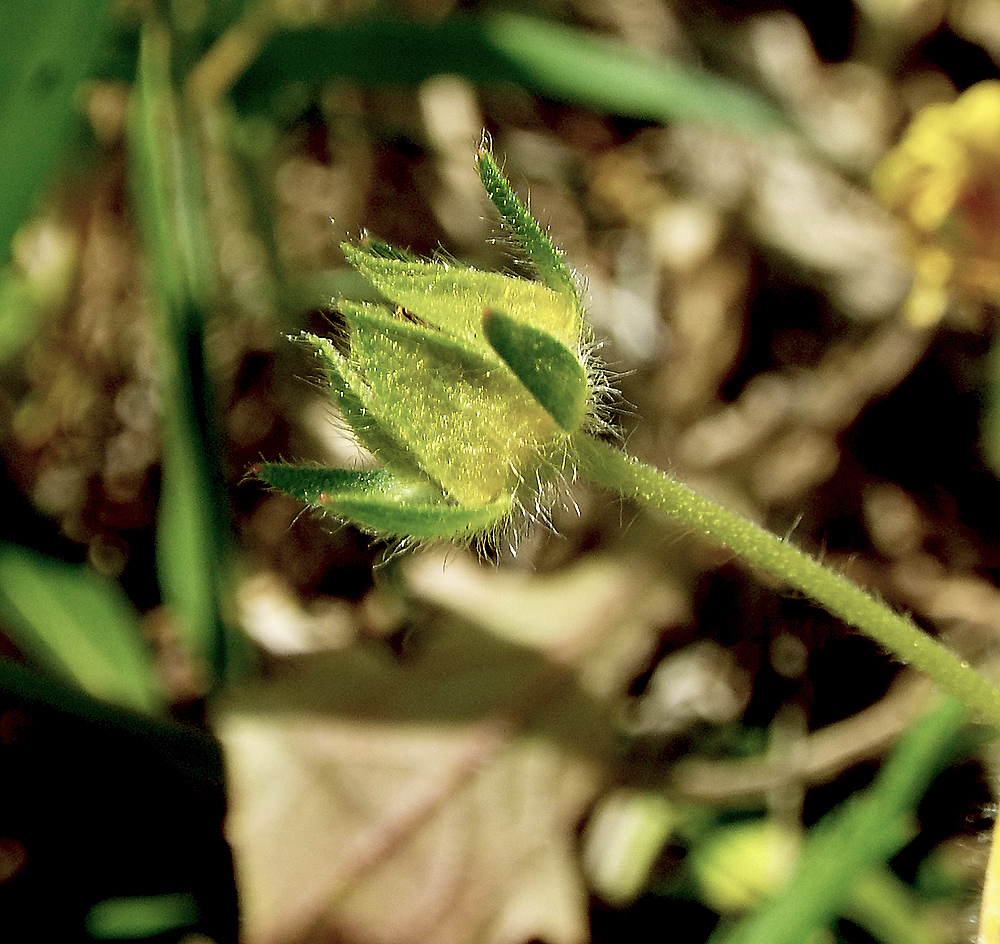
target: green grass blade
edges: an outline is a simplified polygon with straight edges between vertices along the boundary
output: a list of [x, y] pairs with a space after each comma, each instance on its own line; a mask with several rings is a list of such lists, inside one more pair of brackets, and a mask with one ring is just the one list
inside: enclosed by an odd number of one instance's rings
[[74, 119], [74, 100], [80, 84], [89, 74], [108, 25], [109, 0], [48, 0], [42, 4], [6, 1], [0, 5], [0, 104], [0, 165], [3, 169], [3, 184], [0, 188], [0, 266], [8, 261], [11, 238], [31, 207], [34, 198], [58, 158]]
[[37, 330], [44, 312], [44, 305], [40, 304], [37, 292], [22, 273], [15, 271], [14, 266], [10, 264], [0, 268], [0, 364], [5, 363], [30, 342]]
[[94, 697], [151, 714], [162, 709], [162, 700], [151, 657], [144, 644], [136, 614], [119, 587], [82, 566], [70, 565], [12, 545], [0, 545], [0, 607], [5, 629], [19, 648], [40, 666], [72, 682]]
[[100, 940], [133, 940], [156, 936], [194, 926], [199, 918], [197, 903], [190, 893], [169, 894], [106, 899], [93, 906], [85, 918], [85, 927], [91, 937]]
[[171, 85], [169, 36], [153, 22], [145, 28], [141, 46], [138, 80], [130, 114], [129, 137], [133, 192], [151, 269], [159, 317], [159, 364], [164, 407], [164, 454], [157, 536], [157, 564], [164, 597], [176, 616], [186, 645], [192, 654], [206, 661], [216, 680], [238, 676], [246, 659], [245, 641], [224, 620], [223, 610], [231, 580], [228, 570], [229, 534], [223, 509], [219, 438], [215, 432], [213, 403], [205, 365], [204, 330], [214, 292], [213, 255], [207, 232], [198, 145]]
[[237, 104], [247, 109], [262, 108], [291, 83], [322, 83], [343, 75], [368, 85], [417, 84], [434, 74], [459, 74], [479, 84], [518, 84], [536, 93], [613, 114], [662, 122], [689, 121], [765, 134], [789, 126], [782, 113], [763, 98], [710, 73], [665, 58], [642, 53], [622, 43], [539, 18], [510, 13], [478, 17], [455, 15], [435, 24], [417, 21], [360, 20], [335, 28], [316, 27], [276, 33], [234, 89]]
[[953, 757], [960, 733], [969, 721], [969, 710], [955, 698], [943, 698], [906, 733], [871, 787], [832, 812], [808, 833], [793, 879], [783, 892], [728, 933], [714, 935], [711, 944], [802, 944], [849, 907], [852, 885], [894, 855], [908, 838], [916, 805], [934, 777]]
[[513, 13], [494, 13], [481, 21], [486, 42], [524, 77], [526, 86], [541, 94], [607, 113], [662, 122], [687, 121], [755, 132], [771, 132], [790, 126], [779, 111], [767, 101], [741, 87], [712, 74], [660, 56], [648, 54], [611, 39], [604, 38], [546, 20]]
[[928, 909], [913, 887], [903, 881], [887, 865], [871, 872], [853, 885], [849, 897], [849, 903], [844, 916], [865, 929], [875, 940], [889, 944], [948, 944], [952, 939], [943, 928], [928, 920]]

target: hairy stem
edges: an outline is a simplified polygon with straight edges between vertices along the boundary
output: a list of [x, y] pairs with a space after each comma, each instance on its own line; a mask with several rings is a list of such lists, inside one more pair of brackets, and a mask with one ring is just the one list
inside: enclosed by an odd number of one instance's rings
[[838, 573], [782, 539], [746, 519], [714, 503], [677, 480], [586, 434], [576, 433], [573, 438], [580, 474], [648, 508], [663, 512], [735, 552], [739, 556], [805, 594], [846, 623], [865, 633], [903, 662], [923, 671], [944, 690], [954, 695], [991, 724], [1000, 726], [1000, 690], [972, 667], [904, 617]]

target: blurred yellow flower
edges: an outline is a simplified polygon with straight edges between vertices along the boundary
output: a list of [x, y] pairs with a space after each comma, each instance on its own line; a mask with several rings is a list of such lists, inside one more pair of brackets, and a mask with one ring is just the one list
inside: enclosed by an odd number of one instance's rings
[[908, 224], [915, 274], [914, 286], [904, 308], [908, 320], [918, 328], [935, 324], [945, 312], [950, 291], [970, 302], [1000, 303], [1000, 81], [985, 81], [972, 86], [952, 104], [934, 104], [919, 111], [901, 141], [876, 167], [872, 181], [873, 191], [882, 202]]

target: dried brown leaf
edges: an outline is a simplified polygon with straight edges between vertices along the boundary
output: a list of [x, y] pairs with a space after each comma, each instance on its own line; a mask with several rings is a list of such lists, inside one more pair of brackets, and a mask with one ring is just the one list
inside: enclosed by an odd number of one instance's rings
[[610, 749], [610, 710], [579, 687], [572, 673], [539, 654], [463, 624], [447, 622], [428, 631], [415, 656], [401, 661], [385, 647], [368, 644], [339, 652], [286, 660], [268, 680], [236, 694], [216, 715], [217, 729], [227, 752], [231, 803], [229, 833], [235, 852], [249, 943], [338, 940], [392, 944], [520, 944], [535, 939], [561, 944], [587, 940], [586, 899], [573, 848], [576, 825], [597, 791]]

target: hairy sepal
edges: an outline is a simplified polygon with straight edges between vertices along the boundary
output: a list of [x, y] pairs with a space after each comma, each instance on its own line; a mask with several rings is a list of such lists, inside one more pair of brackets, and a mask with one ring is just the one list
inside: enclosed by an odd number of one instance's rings
[[349, 470], [263, 462], [254, 468], [256, 476], [269, 485], [315, 508], [349, 521], [364, 531], [382, 538], [405, 538], [418, 541], [456, 540], [460, 542], [491, 534], [500, 529], [511, 513], [511, 501], [505, 499], [472, 509], [450, 502], [432, 488], [397, 477], [387, 470]]
[[423, 480], [425, 475], [418, 465], [414, 462], [408, 449], [380, 418], [373, 404], [366, 380], [330, 340], [304, 332], [300, 337], [317, 351], [323, 362], [332, 400], [360, 443], [390, 470], [405, 478]]
[[487, 136], [477, 150], [476, 163], [480, 179], [489, 197], [514, 239], [528, 258], [542, 282], [563, 298], [575, 313], [577, 328], [582, 320], [582, 306], [575, 281], [561, 254], [512, 188], [492, 154]]
[[571, 433], [580, 427], [586, 415], [588, 396], [588, 378], [579, 354], [572, 351], [557, 338], [545, 331], [512, 318], [502, 311], [488, 310], [483, 313], [483, 332], [492, 347], [537, 401], [565, 432]]
[[420, 469], [453, 499], [470, 507], [490, 505], [518, 491], [525, 470], [533, 470], [556, 428], [550, 416], [491, 348], [483, 350], [427, 327], [397, 317], [383, 307], [343, 304], [343, 314], [350, 330], [350, 364], [361, 380], [363, 405], [394, 440], [404, 445]]
[[341, 248], [350, 263], [386, 298], [447, 334], [465, 339], [484, 352], [489, 346], [481, 334], [481, 313], [487, 308], [504, 310], [549, 332], [568, 345], [574, 344], [581, 332], [581, 314], [577, 303], [571, 302], [567, 295], [540, 283], [491, 272], [483, 272], [444, 262], [403, 261], [344, 242]]

